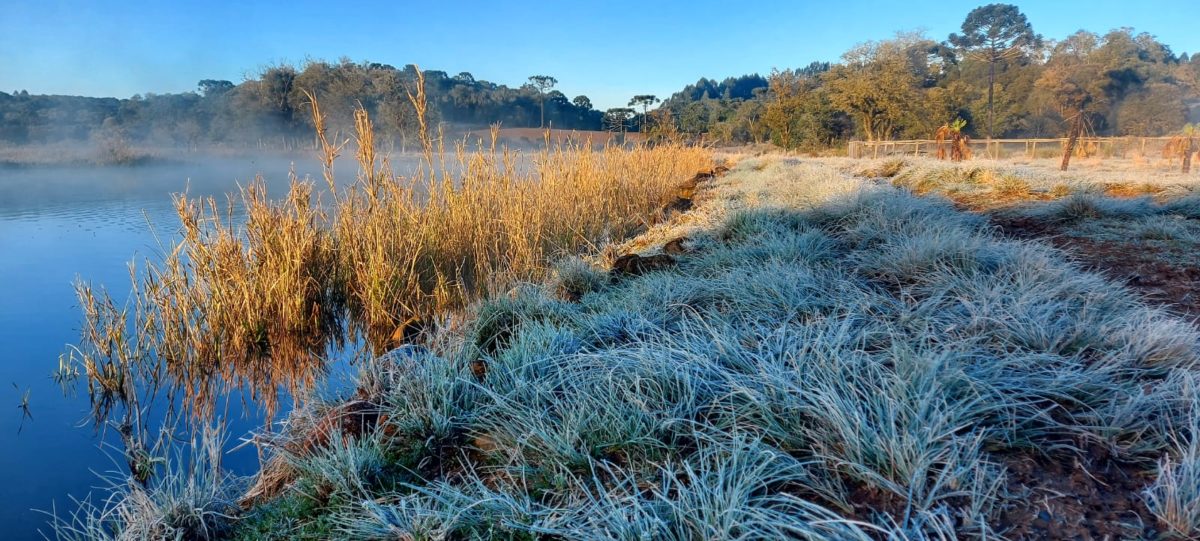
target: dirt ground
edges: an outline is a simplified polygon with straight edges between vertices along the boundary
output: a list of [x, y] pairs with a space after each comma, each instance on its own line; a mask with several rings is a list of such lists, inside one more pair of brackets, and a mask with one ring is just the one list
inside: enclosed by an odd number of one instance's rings
[[1189, 257], [1200, 252], [1200, 247], [1193, 242], [1164, 247], [1135, 239], [1125, 240], [1097, 239], [1071, 233], [1065, 229], [1026, 218], [1006, 218], [995, 216], [992, 220], [1003, 232], [1016, 238], [1039, 239], [1063, 250], [1086, 268], [1099, 272], [1126, 285], [1144, 296], [1146, 300], [1159, 305], [1192, 321], [1200, 321], [1200, 267], [1186, 262]]
[[1152, 480], [1145, 467], [1121, 462], [1112, 457], [1102, 446], [1084, 448], [1083, 453], [1052, 457], [1017, 452], [998, 457], [1007, 470], [1006, 489], [1016, 496], [1018, 504], [1003, 510], [1000, 527], [1008, 530], [1001, 534], [1010, 539], [1052, 539], [1090, 541], [1157, 538], [1162, 533], [1155, 517], [1147, 508], [1140, 494]]

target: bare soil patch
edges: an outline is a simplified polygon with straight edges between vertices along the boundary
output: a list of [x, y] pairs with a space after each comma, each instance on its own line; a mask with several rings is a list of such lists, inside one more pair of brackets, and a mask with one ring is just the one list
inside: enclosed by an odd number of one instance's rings
[[1005, 233], [1014, 237], [1041, 240], [1067, 252], [1084, 267], [1124, 283], [1146, 299], [1192, 320], [1200, 320], [1200, 267], [1187, 263], [1185, 257], [1198, 251], [1200, 247], [1190, 243], [1173, 246], [1165, 246], [1148, 243], [1135, 239], [1124, 241], [1091, 238], [1071, 234], [1060, 227], [1028, 218], [1013, 218], [993, 216], [992, 221]]
[[1140, 493], [1152, 482], [1152, 472], [1146, 472], [1145, 467], [1119, 461], [1100, 446], [1090, 446], [1080, 454], [1049, 457], [1027, 452], [1016, 452], [998, 457], [1007, 470], [1007, 491], [1017, 497], [1009, 501], [1016, 503], [1002, 511], [1000, 528], [1008, 530], [1002, 533], [1009, 539], [1113, 540], [1118, 539], [1155, 539], [1162, 533], [1155, 517], [1147, 508]]

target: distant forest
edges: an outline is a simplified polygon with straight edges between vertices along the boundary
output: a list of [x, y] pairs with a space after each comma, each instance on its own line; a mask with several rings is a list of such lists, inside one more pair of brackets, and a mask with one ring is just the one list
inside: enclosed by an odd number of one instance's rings
[[[1200, 120], [1200, 55], [1177, 54], [1151, 35], [1124, 28], [1101, 35], [1082, 30], [1060, 41], [1043, 39], [1015, 6], [991, 4], [969, 12], [959, 32], [940, 42], [920, 33], [900, 33], [893, 39], [863, 43], [846, 52], [838, 63], [812, 63], [804, 67], [716, 80], [704, 78], [663, 100], [653, 95], [634, 96], [627, 107], [598, 111], [586, 96], [569, 97], [553, 88], [558, 81], [549, 76], [534, 76], [518, 89], [476, 79], [469, 73], [425, 72], [432, 121], [452, 131], [500, 123], [505, 127], [550, 127], [581, 130], [644, 131], [729, 144], [771, 142], [782, 147], [818, 150], [856, 139], [930, 138], [939, 127], [958, 121], [972, 137], [1054, 137], [1072, 133], [1155, 136], [1175, 133], [1187, 123]], [[194, 92], [140, 95], [125, 99], [0, 93], [0, 142], [11, 144], [55, 144], [117, 139], [128, 143], [183, 146], [264, 144], [274, 146], [312, 136], [305, 89], [317, 95], [334, 129], [346, 129], [358, 104], [367, 109], [380, 132], [402, 143], [416, 132], [415, 112], [406, 92], [416, 83], [417, 67], [342, 60], [338, 62], [312, 61], [301, 66], [273, 65], [247, 81], [202, 80]]]
[[[272, 145], [281, 138], [312, 137], [312, 123], [305, 90], [317, 96], [332, 128], [346, 130], [352, 121], [352, 110], [361, 103], [382, 133], [401, 139], [415, 135], [416, 114], [407, 92], [415, 90], [417, 68], [411, 64], [399, 69], [390, 65], [344, 59], [336, 63], [311, 61], [299, 68], [288, 65], [267, 67], [256, 77], [237, 84], [224, 80], [201, 80], [195, 92], [136, 95], [128, 99], [82, 97], [0, 92], [0, 142], [42, 144], [118, 138], [135, 143], [186, 146], [220, 144], [239, 145], [260, 142]], [[552, 88], [556, 81], [550, 76], [532, 76], [529, 83], [517, 89], [476, 79], [466, 71], [450, 77], [445, 71], [424, 71], [430, 123], [484, 127], [497, 122], [507, 127], [537, 127], [544, 123], [559, 129], [600, 130], [605, 113], [595, 110], [586, 95], [570, 99]]]

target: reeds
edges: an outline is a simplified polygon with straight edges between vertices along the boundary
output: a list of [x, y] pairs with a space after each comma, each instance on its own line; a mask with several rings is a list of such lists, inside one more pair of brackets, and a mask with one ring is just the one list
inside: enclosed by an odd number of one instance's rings
[[[409, 328], [461, 308], [484, 295], [545, 274], [550, 259], [630, 235], [649, 223], [674, 193], [673, 187], [711, 165], [707, 151], [681, 146], [594, 149], [561, 144], [526, 157], [502, 148], [458, 144], [451, 154], [422, 122], [423, 164], [410, 176], [397, 175], [376, 149], [373, 128], [365, 110], [356, 110], [353, 137], [343, 141], [326, 133], [323, 113], [314, 97], [312, 109], [328, 193], [316, 193], [313, 181], [294, 178], [284, 199], [271, 199], [262, 180], [253, 181], [226, 204], [179, 195], [175, 202], [183, 233], [159, 261], [149, 261], [131, 275], [136, 286], [125, 307], [82, 282], [78, 287], [87, 331], [70, 357], [86, 368], [97, 426], [118, 416], [130, 417], [153, 400], [135, 395], [160, 389], [182, 398], [183, 409], [200, 419], [211, 416], [218, 398], [234, 388], [243, 388], [270, 413], [276, 410], [281, 390], [302, 396], [325, 370], [332, 351], [348, 343], [366, 343], [373, 355], [395, 346]], [[352, 140], [359, 171], [356, 181], [338, 188], [333, 162]], [[424, 89], [419, 85], [409, 94], [418, 113], [424, 111]]]

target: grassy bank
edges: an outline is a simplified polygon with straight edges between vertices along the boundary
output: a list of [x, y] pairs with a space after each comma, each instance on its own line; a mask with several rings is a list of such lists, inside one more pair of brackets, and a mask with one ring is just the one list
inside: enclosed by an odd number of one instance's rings
[[1190, 319], [1200, 317], [1200, 227], [1200, 175], [1158, 171], [1132, 167], [1116, 167], [1104, 161], [1069, 172], [1058, 171], [1053, 164], [977, 160], [959, 164], [923, 159], [904, 158], [861, 162], [842, 162], [838, 165], [843, 171], [900, 187], [925, 196], [947, 199], [959, 208], [979, 213], [1008, 236], [1041, 240], [1063, 250], [1078, 264], [1127, 285], [1140, 295]]
[[830, 162], [748, 158], [727, 176], [701, 182], [698, 208], [588, 259], [567, 258], [548, 275], [473, 305], [468, 317], [365, 365], [354, 393], [294, 411], [259, 479], [234, 481], [215, 474], [169, 478], [149, 493], [136, 486], [107, 513], [125, 532], [249, 539], [523, 539], [546, 538], [758, 539], [1149, 538], [1200, 534], [1200, 403], [1196, 329], [1100, 275], [1083, 270], [1051, 245], [1008, 237], [981, 216], [846, 172]]
[[1074, 194], [1104, 195], [1122, 198], [1150, 196], [1165, 200], [1189, 195], [1200, 186], [1200, 174], [1180, 174], [1174, 167], [1165, 171], [1123, 162], [1081, 162], [1077, 168], [1069, 171], [1059, 171], [1053, 162], [1044, 160], [1020, 161], [979, 159], [956, 163], [926, 158], [891, 158], [876, 160], [846, 160], [829, 162], [848, 173], [869, 178], [883, 179], [920, 195], [937, 195], [950, 199], [962, 207], [974, 210], [990, 210], [1037, 201], [1050, 201]]

